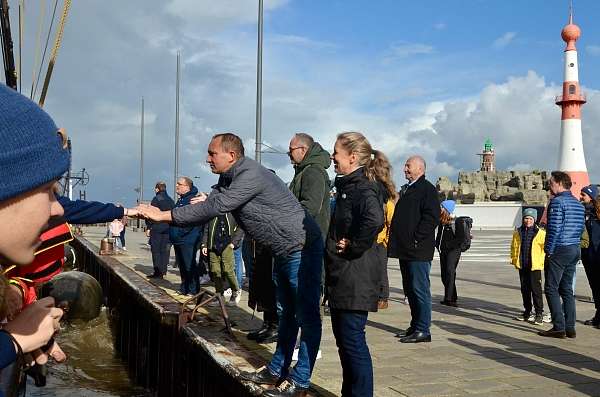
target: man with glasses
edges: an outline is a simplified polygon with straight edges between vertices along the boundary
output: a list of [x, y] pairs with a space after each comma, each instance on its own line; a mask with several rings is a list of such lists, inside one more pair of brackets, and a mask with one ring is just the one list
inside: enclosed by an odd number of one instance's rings
[[[201, 228], [198, 226], [182, 226], [172, 225], [169, 229], [169, 235], [170, 241], [174, 248], [177, 263], [180, 270], [181, 282], [179, 293], [183, 295], [194, 295], [198, 293], [200, 286], [198, 265], [196, 261], [196, 254], [200, 240]], [[198, 190], [193, 184], [192, 178], [182, 176], [176, 180], [176, 192], [179, 198], [175, 204], [174, 208], [179, 208], [190, 204], [192, 198], [198, 194]]]
[[289, 187], [300, 203], [317, 222], [323, 236], [326, 236], [329, 224], [330, 214], [329, 196], [330, 186], [329, 178], [326, 170], [330, 167], [331, 161], [330, 154], [317, 142], [309, 135], [304, 133], [296, 133], [290, 141], [288, 155], [295, 169], [295, 173]]

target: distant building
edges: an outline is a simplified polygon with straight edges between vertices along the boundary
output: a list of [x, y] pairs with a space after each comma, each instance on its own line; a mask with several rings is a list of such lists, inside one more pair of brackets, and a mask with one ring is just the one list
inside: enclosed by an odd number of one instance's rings
[[548, 198], [547, 193], [544, 189], [551, 174], [547, 171], [534, 170], [530, 171], [497, 171], [495, 164], [495, 151], [490, 139], [487, 139], [484, 144], [483, 152], [478, 154], [481, 158], [480, 170], [473, 172], [459, 172], [457, 184], [453, 184], [448, 177], [440, 177], [436, 185], [442, 199], [452, 199], [464, 204], [477, 202], [494, 201], [516, 201], [532, 205], [546, 205]]
[[478, 153], [479, 156], [481, 156], [481, 162], [480, 171], [494, 172], [496, 170], [495, 165], [495, 155], [493, 146], [491, 141], [488, 137], [484, 144], [484, 149], [482, 153]]

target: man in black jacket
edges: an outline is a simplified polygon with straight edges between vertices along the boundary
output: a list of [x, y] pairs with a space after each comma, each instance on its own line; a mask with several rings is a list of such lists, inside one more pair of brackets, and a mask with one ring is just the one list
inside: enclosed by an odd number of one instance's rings
[[[147, 219], [146, 224], [148, 229], [147, 232], [150, 238], [151, 249], [154, 271], [148, 278], [163, 278], [167, 271], [167, 266], [169, 262], [170, 251], [169, 228], [169, 224], [165, 223], [160, 223]], [[167, 194], [165, 182], [160, 181], [155, 184], [155, 196], [151, 202], [151, 206], [156, 207], [162, 211], [169, 211], [174, 208], [175, 204], [171, 197]]]
[[403, 282], [403, 288], [408, 299], [411, 312], [411, 320], [410, 327], [404, 332], [398, 335], [402, 343], [431, 342], [430, 330], [431, 316], [431, 299], [429, 275], [435, 247], [435, 230], [440, 220], [440, 207], [437, 190], [425, 177], [426, 164], [423, 158], [419, 156], [412, 156], [407, 160], [404, 168], [405, 176], [409, 183], [402, 187], [399, 200], [396, 205], [390, 232], [388, 256], [399, 259]]

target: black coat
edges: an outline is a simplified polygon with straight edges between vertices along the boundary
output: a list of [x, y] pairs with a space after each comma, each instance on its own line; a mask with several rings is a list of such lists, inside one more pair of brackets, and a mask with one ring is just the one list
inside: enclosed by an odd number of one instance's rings
[[[152, 200], [151, 205], [156, 207], [163, 211], [168, 211], [173, 209], [175, 205], [174, 201], [171, 198], [166, 192], [158, 192]], [[151, 234], [168, 234], [170, 227], [168, 223], [154, 222], [150, 220], [146, 220], [146, 224], [148, 228], [151, 232]]]
[[437, 190], [423, 175], [411, 185], [404, 185], [400, 193], [400, 197], [396, 205], [392, 221], [388, 246], [388, 256], [404, 261], [431, 261], [434, 255], [435, 243], [435, 230], [440, 220], [440, 205]]
[[458, 249], [459, 251], [461, 243], [464, 239], [463, 232], [459, 230], [454, 230], [453, 225], [443, 225], [439, 224], [436, 237], [436, 247], [439, 252], [444, 252], [444, 253]]
[[[377, 311], [381, 274], [375, 249], [377, 236], [382, 229], [384, 224], [383, 195], [379, 186], [376, 182], [370, 181], [365, 175], [363, 167], [346, 176], [337, 178], [335, 183], [337, 191], [336, 205], [332, 216], [327, 238], [325, 261], [327, 294], [330, 307], [336, 309], [371, 311]], [[350, 247], [342, 254], [337, 253], [336, 243], [343, 238], [350, 240]]]
[[277, 311], [276, 302], [276, 296], [275, 285], [273, 281], [273, 254], [269, 247], [260, 245], [253, 240], [245, 239], [243, 244], [249, 243], [252, 254], [252, 270], [249, 285], [248, 306], [260, 312], [266, 311], [275, 313]]

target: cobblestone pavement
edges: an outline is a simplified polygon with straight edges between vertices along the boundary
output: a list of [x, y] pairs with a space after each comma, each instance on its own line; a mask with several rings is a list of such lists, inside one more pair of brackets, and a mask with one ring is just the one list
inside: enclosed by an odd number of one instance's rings
[[[522, 309], [517, 271], [507, 262], [511, 231], [480, 231], [475, 233], [472, 249], [464, 254], [457, 271], [458, 308], [450, 308], [439, 304], [443, 291], [440, 279], [439, 262], [434, 261], [431, 274], [432, 296], [432, 342], [413, 345], [400, 344], [394, 334], [407, 327], [410, 317], [408, 306], [403, 303], [400, 272], [396, 261], [390, 260], [388, 268], [391, 293], [389, 309], [369, 315], [367, 335], [374, 366], [375, 396], [527, 396], [600, 396], [600, 330], [582, 324], [583, 320], [590, 318], [595, 312], [589, 298], [591, 294], [583, 268], [578, 268], [577, 297], [577, 338], [558, 340], [539, 337], [536, 332], [550, 325], [539, 326], [514, 320]], [[317, 361], [312, 383], [325, 395], [339, 395], [341, 384], [341, 370], [329, 318], [324, 315], [322, 346], [322, 358]], [[236, 332], [239, 343], [265, 359], [269, 357], [275, 345], [262, 346], [246, 340], [243, 332], [258, 327], [260, 322], [247, 307], [244, 293], [241, 306], [229, 312], [240, 331]], [[143, 233], [127, 231], [128, 253], [117, 258], [142, 273], [151, 273], [151, 257]], [[171, 292], [178, 287], [179, 278], [176, 269], [170, 268], [168, 278], [156, 283]], [[103, 229], [86, 227], [86, 238], [95, 243], [103, 236]]]

